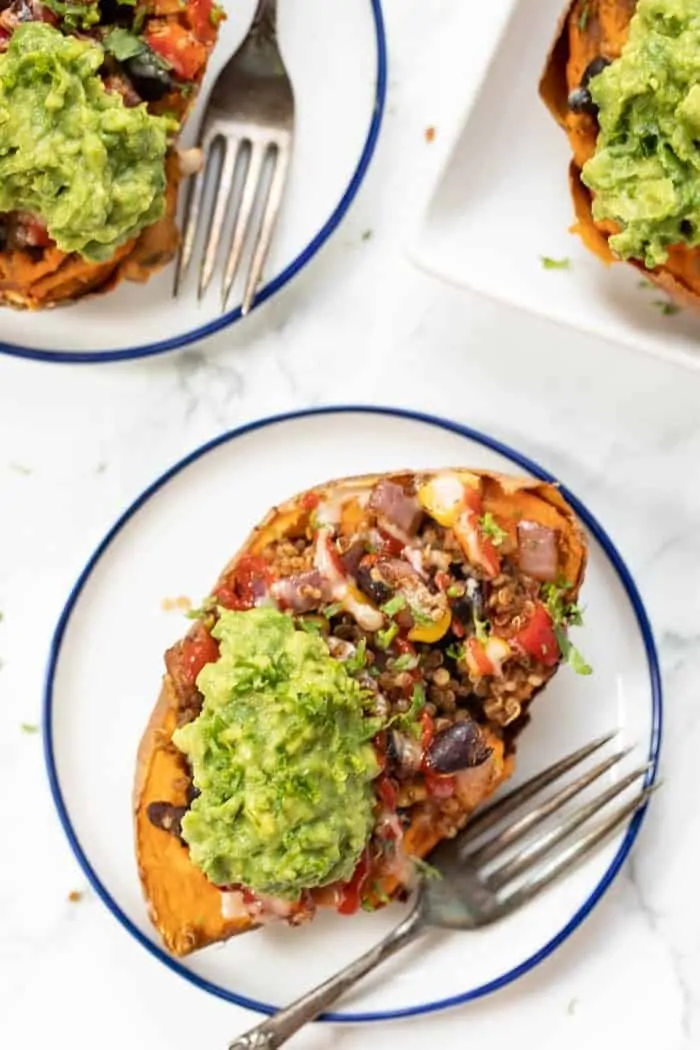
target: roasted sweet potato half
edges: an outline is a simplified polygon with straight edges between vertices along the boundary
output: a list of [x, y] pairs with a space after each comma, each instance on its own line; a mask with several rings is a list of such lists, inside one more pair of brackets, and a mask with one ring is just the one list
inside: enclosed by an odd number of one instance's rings
[[[312, 917], [317, 907], [333, 907], [344, 914], [377, 907], [406, 892], [412, 881], [415, 858], [425, 858], [441, 839], [452, 837], [513, 771], [516, 738], [529, 719], [530, 701], [566, 660], [582, 673], [591, 671], [568, 639], [567, 627], [581, 618], [576, 603], [586, 564], [586, 545], [575, 515], [554, 485], [482, 471], [459, 468], [355, 477], [323, 484], [273, 508], [222, 572], [187, 634], [167, 652], [161, 693], [139, 746], [133, 800], [138, 871], [151, 918], [169, 951], [181, 956], [277, 917], [296, 924]], [[204, 802], [208, 779], [181, 746], [182, 728], [193, 730], [211, 703], [206, 678], [224, 662], [223, 623], [269, 615], [321, 640], [324, 656], [362, 687], [369, 740], [376, 765], [369, 789], [370, 825], [361, 855], [351, 858], [350, 878], [311, 882], [295, 895], [266, 893], [239, 878], [210, 879], [192, 858], [188, 819]], [[259, 790], [262, 767], [238, 730], [220, 730], [231, 747], [229, 762], [240, 765], [237, 783], [246, 800], [225, 827], [232, 836], [252, 797], [244, 785], [249, 771]], [[237, 702], [251, 706], [259, 723], [258, 692], [253, 688]], [[297, 764], [313, 760], [313, 746], [293, 750]], [[285, 819], [287, 798], [277, 799], [274, 819]], [[217, 814], [227, 810], [231, 799], [217, 796]], [[282, 742], [280, 763], [292, 761]], [[263, 811], [256, 820], [261, 825], [272, 815]]]
[[[109, 292], [123, 280], [145, 282], [175, 256], [179, 240], [176, 219], [178, 190], [182, 177], [196, 171], [195, 150], [180, 155], [175, 144], [178, 132], [196, 99], [224, 14], [213, 0], [130, 0], [122, 5], [111, 0], [82, 0], [75, 4], [42, 3], [37, 0], [0, 0], [0, 108], [19, 111], [15, 73], [5, 73], [5, 63], [13, 54], [13, 41], [23, 48], [28, 25], [50, 35], [48, 40], [74, 39], [100, 48], [92, 81], [98, 80], [108, 95], [119, 97], [127, 114], [139, 108], [154, 117], [168, 115], [170, 122], [166, 146], [160, 148], [158, 164], [159, 194], [165, 177], [164, 207], [160, 218], [149, 225], [125, 222], [121, 229], [141, 231], [121, 244], [118, 226], [113, 243], [118, 244], [110, 258], [102, 259], [98, 253], [62, 250], [59, 245], [77, 243], [52, 237], [51, 218], [62, 205], [67, 190], [78, 183], [83, 165], [77, 161], [72, 174], [55, 159], [75, 152], [56, 147], [48, 160], [41, 152], [32, 153], [33, 144], [58, 135], [54, 126], [24, 136], [21, 115], [12, 131], [4, 130], [0, 156], [24, 155], [22, 166], [10, 172], [23, 191], [7, 193], [0, 208], [0, 305], [31, 310], [70, 304], [86, 296]], [[134, 176], [123, 156], [123, 139], [105, 147], [108, 156], [115, 156], [113, 177], [96, 187], [95, 193], [114, 194], [110, 215], [118, 216], [129, 194], [136, 194], [129, 181]], [[84, 112], [75, 113], [89, 94], [77, 80], [60, 111], [73, 127], [83, 127]], [[26, 185], [44, 186], [42, 201], [33, 209], [23, 202]], [[39, 62], [59, 61], [43, 41], [35, 47]], [[114, 126], [98, 136], [94, 128], [91, 133], [103, 144], [109, 143]], [[72, 141], [89, 153], [90, 142], [74, 135]], [[83, 106], [88, 113], [98, 109], [93, 97]], [[85, 208], [75, 208], [79, 225]], [[24, 102], [32, 113], [43, 108]]]
[[[571, 230], [579, 235], [586, 246], [606, 264], [621, 261], [609, 244], [611, 237], [620, 231], [620, 226], [608, 219], [596, 220], [593, 214], [593, 194], [582, 180], [582, 168], [595, 155], [600, 131], [595, 107], [586, 96], [586, 84], [605, 66], [619, 58], [628, 39], [630, 22], [637, 8], [637, 0], [572, 0], [565, 9], [556, 30], [555, 36], [539, 86], [540, 96], [557, 122], [567, 134], [572, 150], [569, 179], [576, 220]], [[630, 258], [626, 260], [683, 306], [700, 310], [700, 248], [679, 243], [668, 245], [668, 257], [662, 266], [646, 266], [642, 259]]]

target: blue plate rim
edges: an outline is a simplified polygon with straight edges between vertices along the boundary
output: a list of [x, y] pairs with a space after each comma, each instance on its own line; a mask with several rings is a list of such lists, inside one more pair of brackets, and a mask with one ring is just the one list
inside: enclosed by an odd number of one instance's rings
[[[377, 58], [375, 97], [374, 106], [366, 139], [357, 165], [341, 199], [325, 223], [311, 241], [285, 269], [259, 291], [251, 313], [280, 290], [304, 269], [340, 224], [354, 200], [365, 178], [379, 138], [386, 102], [388, 75], [387, 41], [381, 0], [369, 0], [376, 36]], [[153, 356], [189, 346], [243, 320], [239, 306], [217, 318], [186, 333], [151, 343], [103, 351], [43, 350], [0, 341], [0, 353], [28, 360], [62, 364], [94, 364], [130, 360]]]
[[[127, 931], [161, 963], [200, 989], [239, 1006], [267, 1015], [274, 1013], [279, 1007], [228, 991], [194, 973], [152, 941], [135, 926], [100, 881], [82, 848], [74, 830], [61, 792], [54, 755], [52, 729], [52, 709], [54, 680], [64, 635], [72, 612], [86, 583], [100, 559], [123, 528], [144, 504], [181, 471], [220, 446], [262, 428], [307, 417], [338, 414], [365, 413], [415, 421], [455, 433], [502, 455], [533, 476], [557, 485], [584, 525], [600, 544], [620, 579], [634, 612], [644, 645], [651, 685], [652, 717], [649, 751], [649, 768], [643, 784], [650, 786], [657, 777], [663, 720], [663, 693], [660, 667], [651, 624], [639, 591], [619, 551], [605, 530], [582, 502], [553, 476], [524, 454], [470, 426], [432, 414], [398, 407], [364, 404], [333, 405], [329, 404], [260, 418], [225, 432], [199, 446], [168, 468], [128, 506], [95, 549], [73, 587], [59, 618], [51, 643], [44, 685], [42, 724], [44, 755], [50, 788], [60, 821], [73, 851], [92, 887], [107, 908]], [[586, 918], [613, 882], [636, 839], [647, 809], [646, 804], [631, 820], [626, 835], [604, 875], [584, 903], [561, 930], [537, 952], [503, 975], [466, 992], [440, 1000], [392, 1010], [350, 1013], [330, 1012], [320, 1015], [319, 1021], [353, 1023], [383, 1021], [431, 1013], [466, 1003], [497, 991], [534, 968], [560, 946]]]

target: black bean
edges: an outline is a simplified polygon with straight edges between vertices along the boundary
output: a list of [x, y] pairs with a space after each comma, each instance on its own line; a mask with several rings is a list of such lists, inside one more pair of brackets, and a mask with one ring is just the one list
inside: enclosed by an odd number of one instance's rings
[[585, 113], [596, 117], [598, 110], [596, 104], [594, 103], [590, 93], [587, 88], [579, 87], [574, 90], [569, 94], [567, 102], [569, 109], [575, 113]]
[[156, 56], [150, 49], [146, 49], [140, 54], [126, 60], [123, 65], [135, 89], [144, 101], [157, 101], [174, 89], [174, 81], [169, 71], [163, 68]]
[[466, 629], [473, 629], [476, 620], [483, 620], [485, 616], [486, 597], [483, 584], [471, 578], [467, 583], [466, 592], [464, 596], [454, 601], [451, 605], [453, 615]]
[[438, 773], [452, 773], [463, 769], [475, 767], [484, 763], [492, 753], [492, 749], [485, 743], [478, 725], [473, 721], [460, 721], [436, 734], [430, 745], [427, 756], [428, 765]]
[[360, 565], [357, 570], [356, 579], [358, 588], [377, 605], [381, 605], [390, 600], [395, 592], [380, 580], [373, 579], [371, 573], [371, 567]]
[[170, 803], [161, 801], [157, 801], [149, 804], [147, 811], [148, 820], [155, 826], [181, 838], [181, 821], [188, 809], [188, 806], [176, 806]]
[[602, 56], [599, 56], [591, 61], [585, 70], [581, 80], [581, 88], [587, 88], [591, 79], [598, 75], [610, 64], [610, 60]]

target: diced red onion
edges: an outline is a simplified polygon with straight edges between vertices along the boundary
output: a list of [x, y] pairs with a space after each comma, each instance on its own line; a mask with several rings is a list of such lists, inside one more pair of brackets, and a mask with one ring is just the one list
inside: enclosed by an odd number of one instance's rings
[[556, 532], [550, 528], [531, 521], [521, 521], [517, 527], [519, 547], [519, 566], [522, 572], [542, 581], [553, 581], [557, 578], [558, 566], [558, 552]]

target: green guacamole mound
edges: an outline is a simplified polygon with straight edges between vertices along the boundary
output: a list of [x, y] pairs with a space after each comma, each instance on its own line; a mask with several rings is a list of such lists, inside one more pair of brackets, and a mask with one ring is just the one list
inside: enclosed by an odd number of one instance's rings
[[374, 797], [371, 782], [380, 771], [362, 708], [363, 691], [341, 663], [331, 657], [324, 639], [297, 628], [290, 617], [274, 609], [263, 607], [241, 612], [223, 610], [212, 633], [220, 642], [220, 659], [202, 669], [196, 682], [205, 699], [199, 718], [175, 731], [173, 742], [190, 760], [194, 784], [201, 792], [182, 821], [182, 833], [194, 864], [216, 885], [239, 883], [261, 894], [297, 900], [301, 890], [351, 878], [373, 826]]
[[669, 246], [682, 243], [693, 247], [700, 244], [700, 6], [696, 0], [639, 0], [622, 55], [589, 82], [589, 90], [599, 109], [599, 134], [595, 155], [583, 167], [582, 182], [594, 192], [593, 215], [596, 220], [613, 220], [622, 231], [610, 237], [609, 244], [619, 257], [641, 259], [649, 269], [666, 262]]
[[0, 54], [0, 212], [25, 211], [41, 217], [59, 247], [66, 252], [78, 252], [90, 262], [110, 259], [117, 247], [163, 216], [166, 182], [164, 161], [172, 120], [150, 115], [144, 105], [127, 108], [119, 94], [107, 92], [97, 72], [103, 61], [103, 50], [97, 43], [64, 35], [44, 22], [18, 25], [4, 54]]

